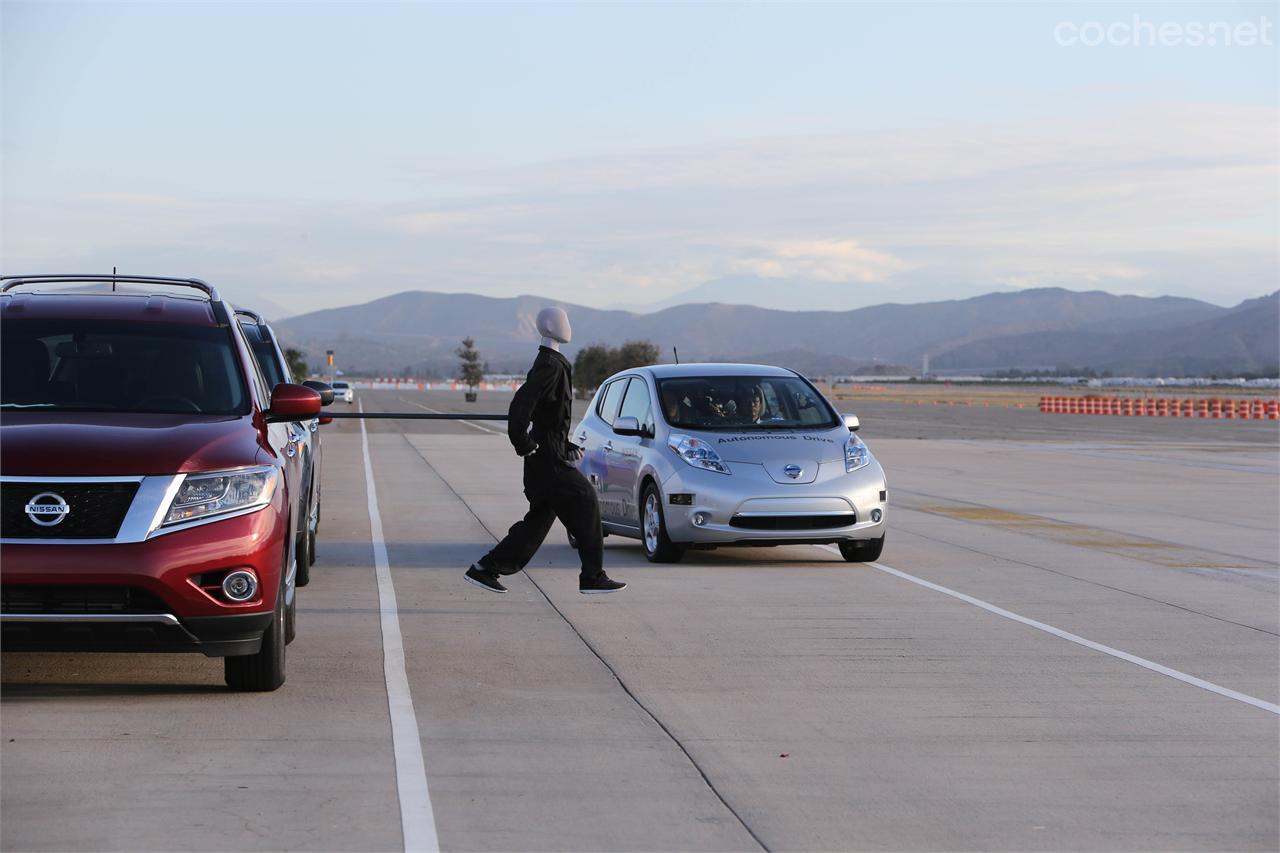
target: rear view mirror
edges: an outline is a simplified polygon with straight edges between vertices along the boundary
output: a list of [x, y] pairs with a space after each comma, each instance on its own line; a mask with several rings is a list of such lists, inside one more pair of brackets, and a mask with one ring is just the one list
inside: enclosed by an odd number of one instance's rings
[[309, 380], [301, 383], [304, 386], [312, 389], [321, 395], [321, 406], [327, 406], [333, 403], [335, 396], [333, 389], [326, 383], [313, 380]]
[[64, 341], [57, 344], [55, 351], [57, 357], [61, 359], [98, 359], [110, 357], [113, 353], [113, 348], [111, 343], [107, 341]]
[[280, 383], [273, 388], [271, 394], [270, 408], [265, 414], [268, 422], [294, 422], [308, 420], [319, 415], [321, 408], [321, 398], [319, 393], [311, 388], [289, 383]]
[[857, 432], [860, 428], [860, 421], [857, 415], [847, 413], [842, 415], [844, 424], [850, 432]]
[[616, 434], [624, 436], [637, 436], [641, 435], [641, 429], [637, 418], [632, 416], [624, 416], [618, 418], [613, 425], [613, 430]]

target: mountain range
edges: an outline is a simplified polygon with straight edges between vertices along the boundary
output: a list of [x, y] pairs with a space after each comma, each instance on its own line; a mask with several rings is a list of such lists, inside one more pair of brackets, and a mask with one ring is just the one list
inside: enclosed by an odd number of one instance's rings
[[1086, 368], [1123, 375], [1231, 375], [1275, 371], [1280, 363], [1280, 291], [1230, 308], [1181, 297], [1145, 297], [1041, 288], [920, 304], [885, 304], [844, 311], [788, 311], [716, 302], [675, 306], [651, 313], [595, 309], [537, 296], [495, 298], [469, 294], [408, 291], [361, 304], [307, 313], [274, 323], [284, 343], [301, 348], [317, 367], [327, 349], [335, 350], [337, 362], [347, 374], [451, 376], [456, 370], [455, 350], [465, 336], [473, 337], [491, 373], [523, 373], [539, 340], [533, 321], [540, 308], [557, 304], [571, 315], [575, 340], [563, 350], [571, 360], [580, 346], [601, 342], [615, 346], [627, 340], [650, 340], [670, 359], [674, 347], [683, 361], [753, 361], [781, 364], [811, 375], [849, 374], [889, 368], [918, 370], [926, 354], [935, 372], [986, 372], [1008, 369]]

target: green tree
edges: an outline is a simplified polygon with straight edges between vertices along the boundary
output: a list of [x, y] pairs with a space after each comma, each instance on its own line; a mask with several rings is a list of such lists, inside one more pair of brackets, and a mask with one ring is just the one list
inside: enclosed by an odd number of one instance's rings
[[290, 372], [295, 380], [301, 381], [305, 379], [309, 376], [310, 372], [309, 366], [306, 360], [304, 351], [291, 347], [285, 349], [284, 353]]
[[593, 392], [613, 371], [613, 352], [606, 344], [597, 343], [581, 348], [575, 357], [573, 368], [574, 387], [584, 395]]
[[480, 353], [474, 347], [475, 342], [473, 338], [467, 337], [462, 340], [462, 346], [455, 351], [460, 360], [459, 369], [459, 380], [467, 385], [469, 389], [473, 390], [483, 381], [485, 373], [485, 366], [481, 361]]
[[656, 344], [649, 341], [626, 341], [619, 349], [615, 351], [611, 360], [613, 364], [613, 372], [654, 364], [659, 361], [659, 350]]

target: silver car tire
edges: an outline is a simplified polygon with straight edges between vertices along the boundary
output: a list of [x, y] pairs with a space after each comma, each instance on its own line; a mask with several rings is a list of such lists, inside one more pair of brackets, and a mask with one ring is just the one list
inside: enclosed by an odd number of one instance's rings
[[686, 548], [672, 542], [667, 534], [661, 496], [657, 488], [653, 483], [648, 483], [644, 490], [641, 502], [641, 528], [642, 542], [646, 558], [653, 563], [672, 563], [681, 561]]

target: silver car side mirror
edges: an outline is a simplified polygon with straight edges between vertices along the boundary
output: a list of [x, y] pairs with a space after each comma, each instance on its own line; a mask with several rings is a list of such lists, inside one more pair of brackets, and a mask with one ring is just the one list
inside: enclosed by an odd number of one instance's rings
[[626, 436], [637, 436], [641, 434], [640, 426], [637, 418], [633, 416], [624, 416], [616, 419], [613, 425], [613, 430], [616, 434]]
[[860, 421], [857, 415], [846, 413], [842, 415], [844, 424], [850, 432], [857, 432], [860, 428]]

